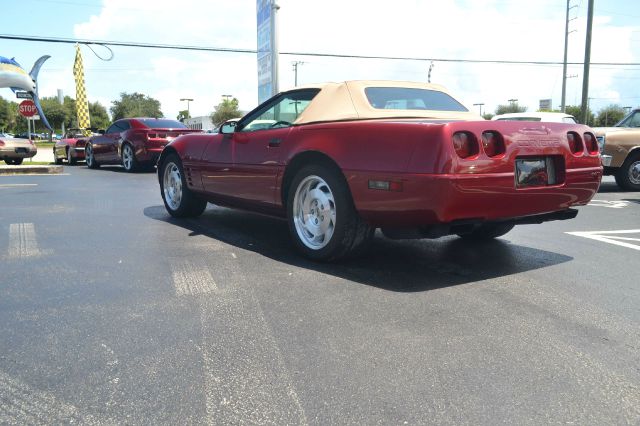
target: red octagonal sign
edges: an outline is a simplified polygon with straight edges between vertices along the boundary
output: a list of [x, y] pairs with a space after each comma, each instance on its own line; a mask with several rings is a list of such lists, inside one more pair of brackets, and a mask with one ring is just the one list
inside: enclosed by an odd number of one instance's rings
[[31, 100], [25, 100], [20, 103], [19, 108], [19, 112], [22, 116], [26, 117], [30, 117], [34, 116], [37, 112], [37, 109], [34, 102]]

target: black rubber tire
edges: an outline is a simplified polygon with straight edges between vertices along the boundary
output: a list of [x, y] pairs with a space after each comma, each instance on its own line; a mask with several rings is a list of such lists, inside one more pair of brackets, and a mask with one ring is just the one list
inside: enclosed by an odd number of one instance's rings
[[615, 180], [618, 186], [623, 189], [629, 191], [640, 191], [640, 184], [633, 183], [630, 179], [629, 175], [631, 166], [635, 163], [640, 162], [640, 152], [635, 152], [629, 155], [621, 167], [616, 171], [615, 175]]
[[23, 162], [23, 158], [18, 158], [16, 159], [5, 159], [5, 163], [9, 165], [21, 165]]
[[[165, 157], [163, 161], [159, 166], [158, 170], [160, 185], [161, 195], [166, 209], [170, 215], [177, 218], [196, 217], [202, 214], [206, 208], [207, 202], [196, 195], [188, 188], [184, 173], [184, 169], [180, 158], [175, 154], [170, 154]], [[170, 206], [165, 198], [164, 183], [164, 174], [167, 168], [171, 164], [175, 164], [179, 171], [182, 184], [182, 195], [179, 206], [174, 209]]]
[[96, 161], [94, 156], [93, 153], [92, 145], [88, 144], [85, 148], [85, 161], [88, 168], [92, 169], [96, 169], [100, 167], [100, 164]]
[[[135, 151], [132, 146], [128, 143], [124, 143], [122, 146], [122, 154], [121, 152], [122, 162], [123, 166], [127, 172], [131, 173], [135, 173], [136, 172], [140, 169], [140, 165], [138, 161], [135, 156]], [[126, 167], [124, 160], [124, 155], [125, 149], [127, 149], [131, 150], [132, 162], [131, 160], [130, 167]]]
[[69, 165], [75, 165], [77, 161], [76, 159], [72, 157], [71, 153], [71, 149], [68, 147], [66, 151], [67, 153], [67, 161]]
[[57, 157], [56, 153], [55, 148], [53, 150], [54, 162], [56, 165], [60, 165], [63, 164], [63, 160]]
[[[313, 260], [326, 262], [355, 257], [363, 252], [374, 235], [375, 229], [371, 227], [360, 217], [355, 208], [346, 180], [340, 171], [324, 165], [312, 164], [304, 167], [296, 174], [292, 181], [288, 192], [287, 207], [287, 216], [290, 233], [295, 246], [304, 256]], [[333, 195], [336, 211], [336, 222], [334, 232], [329, 243], [319, 249], [313, 249], [304, 244], [296, 229], [293, 212], [295, 194], [299, 185], [306, 177], [315, 175], [323, 179], [329, 187]]]
[[486, 241], [491, 240], [506, 234], [513, 229], [515, 225], [511, 223], [487, 223], [479, 226], [469, 233], [457, 234], [460, 237], [466, 240], [477, 241]]

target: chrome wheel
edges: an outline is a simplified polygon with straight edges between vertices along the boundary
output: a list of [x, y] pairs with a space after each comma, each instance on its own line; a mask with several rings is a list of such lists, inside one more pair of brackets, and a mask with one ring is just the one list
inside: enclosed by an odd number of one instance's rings
[[293, 219], [296, 232], [300, 240], [304, 245], [313, 250], [320, 250], [330, 242], [335, 230], [336, 224], [336, 206], [331, 188], [321, 177], [314, 175], [310, 175], [301, 181], [296, 190], [293, 202]]
[[130, 145], [129, 146], [128, 144], [123, 146], [122, 151], [122, 158], [123, 164], [126, 170], [130, 170], [133, 168], [134, 156], [133, 151]]
[[177, 210], [180, 206], [183, 196], [183, 192], [181, 174], [179, 167], [173, 162], [168, 162], [164, 168], [163, 177], [163, 192], [165, 201], [171, 210]]
[[92, 167], [94, 166], [94, 159], [91, 145], [87, 145], [85, 149], [85, 159], [87, 166], [91, 168]]
[[628, 172], [629, 181], [633, 184], [636, 185], [640, 185], [640, 160], [637, 160], [630, 165]]

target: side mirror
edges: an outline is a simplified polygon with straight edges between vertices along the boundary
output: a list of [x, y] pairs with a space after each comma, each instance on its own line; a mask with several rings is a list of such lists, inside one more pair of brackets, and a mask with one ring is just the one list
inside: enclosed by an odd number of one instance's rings
[[219, 133], [224, 134], [231, 134], [235, 132], [236, 124], [237, 126], [237, 121], [228, 121], [224, 123], [223, 123], [220, 129]]

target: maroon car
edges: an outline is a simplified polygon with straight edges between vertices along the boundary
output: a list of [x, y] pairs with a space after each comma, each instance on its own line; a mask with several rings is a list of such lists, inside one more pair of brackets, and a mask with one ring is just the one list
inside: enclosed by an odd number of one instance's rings
[[[85, 136], [82, 129], [77, 129], [73, 128], [67, 130], [61, 139], [56, 142], [53, 148], [54, 160], [56, 164], [62, 164], [63, 160], [65, 160], [71, 165], [75, 164], [78, 161], [83, 161], [85, 158], [85, 146], [90, 136]], [[97, 135], [96, 133], [92, 133], [92, 135]]]
[[599, 189], [602, 172], [598, 144], [592, 130], [585, 125], [518, 121], [486, 121], [468, 109], [439, 86], [421, 83], [381, 81], [353, 81], [304, 87], [279, 94], [251, 111], [237, 123], [225, 123], [217, 135], [185, 135], [165, 147], [158, 164], [158, 177], [165, 207], [173, 217], [197, 216], [203, 212], [208, 202], [286, 217], [295, 246], [308, 257], [319, 260], [335, 260], [366, 247], [377, 227], [389, 238], [435, 238], [451, 234], [474, 240], [492, 239], [505, 234], [516, 225], [574, 218], [579, 211], [571, 207], [587, 204]]
[[189, 133], [199, 133], [201, 130], [191, 130], [179, 121], [161, 118], [124, 118], [116, 121], [108, 127], [104, 134], [92, 137], [88, 141], [85, 148], [85, 156], [87, 167], [94, 169], [101, 165], [122, 164], [127, 172], [133, 172], [145, 168], [152, 169], [163, 149], [166, 145], [178, 136]]

